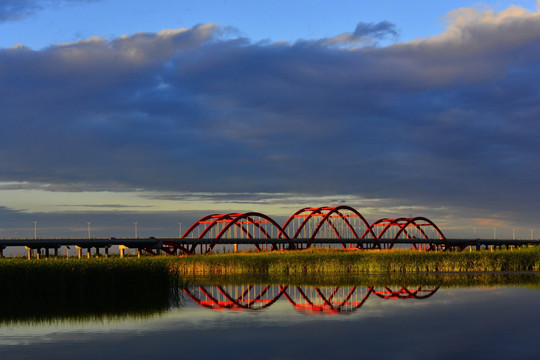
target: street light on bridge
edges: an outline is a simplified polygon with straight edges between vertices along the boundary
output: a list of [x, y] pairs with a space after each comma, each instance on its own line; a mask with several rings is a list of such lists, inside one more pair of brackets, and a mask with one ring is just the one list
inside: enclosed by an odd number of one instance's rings
[[138, 222], [135, 221], [134, 223], [135, 237], [137, 240], [138, 236]]
[[34, 222], [34, 239], [37, 239], [37, 225], [38, 221], [36, 220], [32, 221]]
[[183, 237], [182, 236], [182, 231], [181, 226], [182, 228], [182, 222], [178, 222], [179, 228], [179, 238]]
[[91, 226], [91, 221], [88, 221], [86, 222], [88, 226], [88, 238], [91, 239], [91, 229], [90, 224]]

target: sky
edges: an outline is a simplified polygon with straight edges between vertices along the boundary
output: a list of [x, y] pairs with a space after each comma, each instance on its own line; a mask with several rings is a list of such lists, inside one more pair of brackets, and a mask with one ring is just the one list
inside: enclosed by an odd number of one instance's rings
[[95, 236], [131, 236], [136, 220], [140, 236], [177, 236], [180, 222], [185, 227], [208, 213], [258, 211], [281, 220], [301, 207], [351, 205], [372, 222], [382, 217], [425, 216], [437, 223], [449, 237], [488, 236], [530, 238], [531, 229], [540, 235], [540, 66], [540, 1], [422, 1], [418, 0], [312, 1], [254, 1], [18, 0], [0, 0], [0, 237], [33, 237], [35, 220], [39, 223], [39, 236], [85, 236], [89, 220]]

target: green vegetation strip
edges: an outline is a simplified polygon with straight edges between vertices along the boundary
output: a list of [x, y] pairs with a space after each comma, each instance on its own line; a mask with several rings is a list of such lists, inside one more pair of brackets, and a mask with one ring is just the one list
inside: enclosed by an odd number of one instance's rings
[[236, 285], [257, 284], [322, 287], [327, 286], [417, 286], [424, 287], [521, 286], [540, 289], [540, 247], [515, 250], [471, 252], [438, 252], [386, 251], [353, 252], [318, 249], [303, 251], [201, 255], [184, 257], [167, 256], [135, 258], [93, 258], [89, 259], [57, 258], [33, 260], [6, 258], [0, 260], [0, 278], [2, 282], [0, 289], [0, 323], [55, 321], [59, 319], [83, 320], [109, 318], [144, 317], [163, 312], [179, 305], [182, 300], [181, 287], [185, 285]]
[[0, 291], [0, 324], [13, 321], [34, 321], [38, 322], [60, 318], [76, 320], [106, 316], [115, 317], [143, 317], [168, 310], [178, 298], [170, 295], [178, 289], [178, 277], [170, 275], [168, 262], [158, 258], [135, 259], [106, 258], [92, 259], [60, 259], [52, 258], [37, 260], [13, 259], [0, 259], [0, 277], [2, 284]]
[[375, 287], [398, 286], [457, 288], [482, 287], [525, 287], [533, 289], [540, 289], [540, 273], [534, 272], [477, 272], [473, 273], [467, 272], [459, 273], [395, 273], [373, 274], [329, 274], [307, 275], [300, 276], [296, 275], [241, 274], [229, 275], [211, 275], [181, 276], [182, 283], [197, 285], [230, 285], [234, 286], [257, 285], [278, 285], [320, 287], [337, 287], [358, 286]]
[[170, 265], [172, 270], [182, 275], [243, 274], [270, 274], [293, 275], [324, 274], [350, 274], [444, 272], [495, 272], [518, 271], [540, 271], [540, 247], [531, 247], [512, 250], [445, 252], [391, 251], [343, 251], [316, 249], [299, 251], [198, 255], [172, 259]]

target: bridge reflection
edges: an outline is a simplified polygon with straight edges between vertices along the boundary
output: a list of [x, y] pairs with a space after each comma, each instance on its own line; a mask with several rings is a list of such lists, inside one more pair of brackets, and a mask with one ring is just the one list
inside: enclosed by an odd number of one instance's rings
[[269, 307], [282, 298], [291, 304], [295, 310], [308, 314], [317, 314], [334, 315], [342, 313], [351, 313], [362, 307], [371, 296], [383, 299], [404, 300], [419, 300], [428, 298], [434, 295], [440, 287], [425, 288], [420, 286], [413, 287], [399, 286], [374, 287], [370, 286], [345, 286], [323, 287], [277, 285], [200, 285], [184, 288], [183, 292], [197, 304], [206, 308], [218, 311], [248, 311], [261, 310]]

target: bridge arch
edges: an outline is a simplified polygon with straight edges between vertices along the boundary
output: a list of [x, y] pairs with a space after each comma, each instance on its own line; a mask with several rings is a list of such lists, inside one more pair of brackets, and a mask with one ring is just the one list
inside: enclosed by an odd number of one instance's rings
[[[422, 240], [417, 243], [412, 242], [412, 245], [415, 250], [434, 250], [437, 246], [436, 244], [424, 241], [434, 239], [427, 233], [425, 229], [432, 229], [439, 240], [443, 240], [444, 248], [448, 248], [449, 245], [444, 235], [437, 225], [430, 220], [424, 217], [415, 217], [413, 218], [385, 218], [375, 221], [371, 226], [371, 230], [376, 233], [375, 229], [381, 228], [381, 232], [378, 232], [377, 239], [390, 238], [392, 239], [391, 243], [387, 243], [381, 244], [382, 248], [389, 249], [393, 248], [400, 236], [405, 236], [408, 240], [417, 239]], [[391, 230], [394, 230], [393, 235]], [[389, 238], [387, 233], [390, 233]]]
[[[229, 221], [217, 235], [215, 239], [210, 246], [210, 250], [212, 250], [222, 237], [234, 226], [238, 227], [248, 238], [255, 238], [256, 233], [267, 239], [272, 239], [269, 229], [261, 225], [264, 224], [270, 224], [272, 229], [277, 232], [277, 238], [284, 238], [287, 242], [289, 246], [289, 249], [295, 249], [295, 245], [279, 225], [270, 217], [264, 214], [256, 212], [247, 212], [249, 213], [238, 214], [234, 214]], [[272, 244], [271, 250], [276, 250], [277, 248], [276, 244]], [[261, 251], [259, 244], [254, 244], [257, 250]], [[249, 225], [253, 225], [253, 226], [250, 232]]]
[[[295, 245], [283, 230], [280, 225], [267, 215], [256, 212], [249, 212], [245, 213], [214, 214], [205, 216], [194, 223], [191, 227], [187, 229], [182, 238], [207, 239], [208, 245], [200, 252], [211, 252], [220, 241], [225, 238], [230, 238], [243, 239], [243, 243], [249, 244], [249, 239], [284, 239], [289, 249], [294, 249]], [[180, 249], [187, 254], [193, 254], [199, 244], [195, 243], [189, 248]], [[270, 250], [276, 250], [279, 246], [274, 242], [269, 242], [270, 246]], [[253, 246], [259, 251], [261, 251], [261, 244], [253, 242]]]
[[[328, 207], [304, 208], [297, 211], [289, 217], [283, 227], [284, 231], [288, 232], [292, 238], [299, 238], [303, 232], [305, 238], [310, 239], [305, 247], [309, 248], [317, 237], [324, 231], [323, 237], [334, 237], [338, 239], [345, 239], [342, 245], [345, 249], [347, 244], [356, 244], [357, 249], [364, 246], [360, 240], [369, 235], [375, 242], [375, 247], [380, 248], [376, 237], [366, 219], [355, 209], [349, 206], [344, 206]], [[336, 220], [338, 220], [341, 226], [337, 226]], [[295, 219], [302, 220], [295, 223]]]

